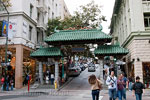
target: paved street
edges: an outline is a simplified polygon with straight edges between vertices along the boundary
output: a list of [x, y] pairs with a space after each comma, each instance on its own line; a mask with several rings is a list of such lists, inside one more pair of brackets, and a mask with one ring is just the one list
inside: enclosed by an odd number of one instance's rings
[[[30, 94], [29, 92], [28, 94], [27, 91], [23, 90], [19, 90], [7, 92], [0, 92], [0, 100], [92, 100], [91, 96], [90, 85], [88, 83], [88, 76], [92, 74], [99, 75], [99, 69], [96, 70], [96, 72], [88, 72], [87, 69], [86, 70], [79, 75], [79, 76], [74, 78], [70, 83], [65, 86], [59, 91], [47, 89], [43, 89], [31, 90]], [[108, 90], [102, 90], [100, 94], [101, 94], [100, 99], [98, 100], [109, 100], [108, 97]], [[127, 92], [127, 100], [135, 100], [135, 98], [133, 98], [131, 92]], [[144, 95], [143, 100], [150, 100], [150, 97]]]

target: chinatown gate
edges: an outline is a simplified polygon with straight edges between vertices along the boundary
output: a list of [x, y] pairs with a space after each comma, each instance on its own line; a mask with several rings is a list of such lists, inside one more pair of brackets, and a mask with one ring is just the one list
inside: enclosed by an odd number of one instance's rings
[[[51, 46], [51, 47], [44, 48], [42, 47], [36, 51], [30, 54], [30, 56], [36, 58], [39, 62], [39, 73], [40, 83], [43, 84], [43, 79], [42, 66], [42, 62], [48, 61], [46, 60], [49, 58], [54, 58], [55, 60], [55, 83], [56, 81], [59, 87], [59, 65], [58, 67], [59, 60], [64, 58], [65, 57], [65, 53], [62, 47], [70, 45], [74, 45], [89, 44], [97, 44], [98, 46], [98, 48], [94, 51], [95, 55], [99, 57], [100, 63], [102, 64], [101, 68], [100, 77], [103, 78], [102, 74], [103, 68], [103, 63], [102, 63], [105, 56], [116, 56], [120, 58], [124, 55], [125, 55], [129, 52], [127, 50], [123, 48], [118, 45], [103, 45], [106, 43], [110, 43], [112, 39], [112, 37], [111, 36], [106, 34], [103, 32], [102, 31], [102, 27], [98, 28], [100, 29], [92, 29], [68, 30], [55, 30], [55, 33], [46, 38], [45, 41], [47, 44]], [[62, 66], [62, 77], [64, 77], [64, 66]], [[72, 54], [71, 56], [73, 56]]]

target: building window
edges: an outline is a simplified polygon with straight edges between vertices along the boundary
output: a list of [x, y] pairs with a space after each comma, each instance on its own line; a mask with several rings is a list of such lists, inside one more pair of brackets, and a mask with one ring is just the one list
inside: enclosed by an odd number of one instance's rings
[[144, 16], [144, 23], [145, 27], [150, 27], [150, 13], [145, 13]]
[[141, 0], [144, 1], [150, 1], [150, 0]]
[[33, 39], [32, 38], [32, 26], [29, 26], [29, 40]]
[[33, 5], [31, 3], [30, 5], [30, 17], [32, 17], [33, 9]]

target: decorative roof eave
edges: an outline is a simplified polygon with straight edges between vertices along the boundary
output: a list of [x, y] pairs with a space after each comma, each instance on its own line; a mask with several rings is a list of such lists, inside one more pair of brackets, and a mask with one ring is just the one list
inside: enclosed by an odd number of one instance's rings
[[40, 48], [37, 50], [31, 53], [30, 56], [36, 58], [40, 58], [44, 57], [51, 58], [59, 57], [63, 56], [63, 55], [60, 49], [55, 47], [50, 47], [46, 48]]
[[118, 45], [101, 45], [103, 46], [99, 46], [94, 52], [95, 55], [98, 56], [115, 56], [119, 55], [123, 56], [128, 54], [129, 52], [127, 49], [123, 48]]
[[112, 38], [111, 36], [104, 33], [100, 30], [95, 30], [91, 29], [93, 30], [68, 30], [58, 31], [58, 32], [53, 34], [47, 38], [46, 37], [45, 42], [49, 43], [47, 44], [53, 44], [51, 45], [58, 44], [64, 44], [62, 45], [69, 44], [74, 44], [89, 43], [94, 43], [106, 41], [104, 42], [107, 43], [111, 42]]

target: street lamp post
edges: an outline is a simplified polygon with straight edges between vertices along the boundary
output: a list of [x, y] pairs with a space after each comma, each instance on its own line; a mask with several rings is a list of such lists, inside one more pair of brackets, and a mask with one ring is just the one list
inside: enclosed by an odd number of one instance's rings
[[[9, 13], [7, 9], [5, 4], [0, 0], [0, 2], [4, 7], [8, 15], [7, 20], [8, 24], [6, 30], [7, 34], [6, 32], [6, 38], [5, 51], [5, 62], [6, 66], [5, 71], [5, 79], [6, 81], [6, 76], [7, 64], [8, 60], [7, 62], [7, 58], [8, 44], [8, 34], [9, 20]], [[6, 83], [6, 82], [5, 81], [5, 83]]]

